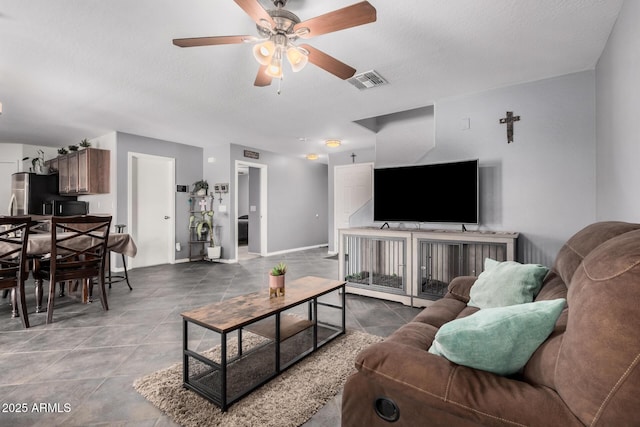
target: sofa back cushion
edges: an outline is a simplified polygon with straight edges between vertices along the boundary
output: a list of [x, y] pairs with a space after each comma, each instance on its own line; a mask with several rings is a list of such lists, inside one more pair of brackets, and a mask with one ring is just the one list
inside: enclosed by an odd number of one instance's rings
[[509, 306], [517, 304], [530, 303], [538, 293], [545, 277], [548, 272], [548, 268], [538, 264], [523, 264], [513, 261], [499, 262], [490, 258], [485, 258], [484, 270], [479, 276], [470, 290], [470, 299], [467, 305], [483, 309]]
[[586, 425], [640, 425], [640, 413], [636, 410], [640, 393], [640, 333], [638, 328], [640, 321], [640, 229], [612, 238], [590, 252], [576, 270], [569, 286], [568, 299], [569, 312], [566, 329], [559, 350], [555, 375], [556, 390], [575, 415]]
[[621, 234], [640, 229], [640, 224], [629, 223], [616, 221], [606, 221], [592, 224], [584, 228], [571, 237], [563, 246], [560, 250], [557, 256], [552, 270], [556, 272], [562, 279], [567, 286], [569, 286], [574, 273], [584, 258], [594, 249], [606, 241]]
[[[591, 224], [578, 232], [567, 241], [558, 254], [553, 268], [546, 277], [535, 301], [550, 300], [560, 298], [567, 298], [568, 291], [567, 287], [576, 270], [585, 257], [593, 250], [605, 242], [615, 237], [633, 230], [640, 230], [640, 224], [629, 223], [616, 221], [610, 221]], [[556, 366], [564, 332], [566, 328], [568, 315], [566, 308], [564, 313], [559, 318], [551, 335], [536, 351], [526, 365], [523, 373], [524, 379], [528, 382], [556, 389]]]

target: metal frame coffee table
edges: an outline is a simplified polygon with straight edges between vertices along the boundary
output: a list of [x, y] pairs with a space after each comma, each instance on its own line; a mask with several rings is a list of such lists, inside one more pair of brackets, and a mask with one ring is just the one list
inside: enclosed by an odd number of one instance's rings
[[[181, 313], [183, 320], [183, 385], [205, 397], [220, 407], [223, 412], [232, 404], [275, 377], [288, 368], [332, 340], [345, 333], [346, 327], [345, 282], [309, 276], [286, 283], [286, 295], [270, 299], [268, 287], [263, 291], [237, 297]], [[189, 348], [189, 324], [197, 325], [220, 335], [220, 356], [213, 361], [210, 355]], [[260, 343], [251, 348], [243, 350], [243, 329], [264, 338]], [[237, 333], [237, 349], [234, 354], [228, 354], [228, 338], [231, 333]], [[340, 325], [335, 324], [324, 318], [331, 310], [339, 310]], [[340, 304], [317, 300], [321, 297], [337, 292]], [[288, 312], [305, 303], [309, 304], [306, 316]], [[256, 372], [258, 366], [265, 367], [264, 371]]]

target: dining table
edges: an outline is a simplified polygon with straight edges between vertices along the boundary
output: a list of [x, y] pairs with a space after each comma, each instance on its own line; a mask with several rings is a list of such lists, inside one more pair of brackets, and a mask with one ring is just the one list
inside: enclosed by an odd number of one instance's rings
[[[32, 259], [34, 263], [39, 261], [43, 257], [50, 253], [51, 249], [51, 233], [38, 233], [30, 234], [27, 243], [27, 256]], [[127, 233], [110, 233], [108, 237], [107, 248], [109, 251], [125, 255], [129, 257], [135, 257], [137, 253], [137, 247], [131, 235]], [[42, 280], [35, 280], [36, 314], [45, 311], [42, 306]], [[88, 247], [95, 243], [91, 237], [87, 236], [84, 236], [74, 239], [74, 244], [79, 245], [86, 245]], [[110, 271], [110, 257], [107, 257], [107, 267]], [[64, 236], [65, 233], [59, 233], [58, 236]], [[88, 302], [83, 297], [83, 302]]]

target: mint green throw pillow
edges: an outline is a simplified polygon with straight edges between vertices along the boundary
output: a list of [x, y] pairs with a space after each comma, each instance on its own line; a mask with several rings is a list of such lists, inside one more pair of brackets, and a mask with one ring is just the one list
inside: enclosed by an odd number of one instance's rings
[[537, 294], [548, 271], [547, 267], [537, 264], [523, 264], [513, 261], [499, 262], [486, 257], [483, 271], [471, 288], [469, 306], [485, 309], [495, 307], [500, 307], [531, 302]]
[[469, 316], [451, 321], [443, 325], [436, 334], [434, 341], [428, 351], [433, 354], [440, 355], [457, 364], [495, 373], [501, 375], [509, 375], [517, 372], [524, 366], [535, 351], [553, 331], [555, 324], [565, 305], [566, 299], [556, 299], [481, 310]]

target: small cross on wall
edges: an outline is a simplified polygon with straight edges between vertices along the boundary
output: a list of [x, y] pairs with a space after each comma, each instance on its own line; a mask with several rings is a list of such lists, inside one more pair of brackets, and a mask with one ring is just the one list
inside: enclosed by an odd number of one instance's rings
[[507, 111], [506, 113], [506, 117], [499, 120], [499, 123], [503, 124], [507, 123], [507, 142], [509, 143], [513, 142], [513, 134], [514, 130], [513, 123], [516, 121], [520, 121], [520, 116], [514, 116], [512, 111]]

